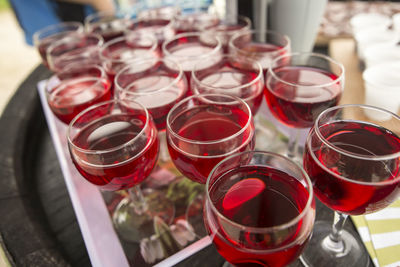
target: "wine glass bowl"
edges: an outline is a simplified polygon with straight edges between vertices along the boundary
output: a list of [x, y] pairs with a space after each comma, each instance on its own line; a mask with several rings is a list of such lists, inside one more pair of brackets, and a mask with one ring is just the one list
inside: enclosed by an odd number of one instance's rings
[[229, 43], [229, 53], [234, 56], [238, 58], [249, 58], [257, 60], [261, 65], [265, 76], [267, 71], [270, 66], [273, 59], [277, 57], [285, 54], [290, 52], [290, 40], [287, 36], [275, 31], [267, 30], [263, 31], [259, 30], [249, 30], [247, 31], [242, 31], [234, 35], [231, 39]]
[[[321, 113], [308, 137], [304, 161], [304, 167], [309, 174], [314, 186], [316, 196], [327, 206], [336, 211], [350, 215], [361, 215], [375, 212], [384, 208], [394, 201], [399, 196], [400, 174], [399, 166], [400, 162], [400, 118], [396, 115], [372, 106], [351, 105], [333, 107]], [[371, 112], [382, 117], [382, 121], [369, 119], [364, 115]]]
[[76, 115], [90, 106], [103, 101], [109, 100], [112, 98], [111, 87], [111, 83], [102, 67], [95, 65], [82, 65], [78, 63], [69, 65], [64, 70], [55, 74], [48, 79], [45, 86], [45, 90], [46, 98], [50, 108], [55, 116], [64, 123], [68, 125]]
[[192, 71], [191, 88], [193, 94], [212, 93], [219, 93], [231, 95], [241, 98], [248, 104], [254, 117], [257, 112], [263, 99], [264, 83], [263, 72], [261, 66], [257, 61], [250, 59], [240, 58], [230, 55], [224, 55], [220, 58], [208, 58], [201, 61], [197, 62]]
[[185, 98], [171, 109], [167, 117], [167, 130], [166, 128], [168, 150], [173, 163], [181, 173], [193, 181], [204, 184], [208, 175], [213, 167], [221, 160], [234, 153], [240, 152], [253, 149], [255, 144], [255, 139], [253, 118], [249, 106], [242, 100], [236, 97], [222, 94], [200, 94]]
[[140, 104], [132, 100], [126, 99], [124, 100], [111, 100], [94, 105], [79, 113], [70, 123], [67, 134], [68, 140], [68, 145], [72, 160], [77, 169], [86, 180], [104, 190], [113, 191], [125, 189], [133, 187], [141, 183], [144, 179], [148, 177], [157, 162], [159, 147], [159, 142], [156, 128], [148, 111]]
[[155, 123], [159, 131], [165, 130], [166, 124], [166, 118], [168, 113], [173, 106], [187, 95], [188, 87], [185, 76], [179, 64], [166, 59], [156, 58], [150, 58], [146, 59], [141, 59], [134, 61], [129, 64], [118, 73], [115, 79], [115, 83], [116, 89], [115, 94], [118, 99], [134, 99], [146, 107], [152, 116]]
[[[162, 48], [163, 57], [178, 62], [185, 73], [187, 81], [190, 83], [192, 71], [197, 62], [207, 59], [213, 58], [213, 61], [218, 60], [222, 55], [221, 42], [214, 36], [207, 33], [199, 32], [192, 32], [188, 33], [177, 34], [175, 37], [163, 43]], [[205, 67], [205, 68], [209, 67], [208, 63]]]
[[206, 198], [204, 206], [204, 223], [211, 239], [219, 252], [227, 261], [235, 266], [285, 266], [297, 259], [310, 238], [315, 218], [315, 205], [312, 184], [306, 172], [296, 163], [288, 158], [274, 153], [257, 151], [248, 151], [231, 155], [217, 164], [208, 177], [206, 185]]
[[104, 11], [102, 12], [98, 12], [90, 15], [85, 18], [84, 23], [85, 31], [89, 33], [95, 33], [100, 34], [103, 38], [105, 42], [107, 42], [113, 39], [124, 36], [127, 29], [132, 22], [127, 14], [116, 12], [112, 12]]
[[[304, 157], [304, 168], [312, 180], [315, 193], [322, 203], [335, 211], [334, 223], [331, 227], [323, 222], [318, 222], [314, 229], [314, 233], [309, 246], [302, 255], [302, 261], [311, 266], [352, 266], [356, 265], [367, 266], [370, 260], [362, 244], [343, 228], [348, 215], [362, 215], [372, 213], [383, 209], [396, 200], [400, 194], [400, 117], [393, 113], [377, 107], [354, 104], [332, 107], [322, 112], [318, 117], [307, 138]], [[367, 114], [373, 114], [375, 119], [370, 119]]]
[[219, 18], [216, 14], [207, 12], [192, 12], [194, 13], [182, 14], [177, 14], [174, 18], [174, 28], [177, 34], [193, 32], [200, 32], [207, 28], [215, 26], [219, 24]]
[[100, 52], [100, 58], [103, 66], [112, 81], [114, 82], [115, 75], [122, 69], [131, 61], [139, 58], [152, 57], [160, 57], [159, 52], [157, 49], [157, 40], [154, 36], [150, 34], [140, 33], [131, 33], [124, 36], [111, 40], [107, 42], [101, 47]]
[[33, 34], [33, 42], [39, 53], [41, 57], [43, 63], [47, 68], [48, 65], [46, 53], [47, 49], [51, 44], [60, 39], [71, 33], [82, 33], [84, 29], [83, 24], [79, 22], [64, 22], [56, 24], [50, 25], [46, 27], [39, 30]]
[[67, 35], [61, 39], [51, 44], [46, 51], [46, 55], [49, 67], [52, 71], [57, 72], [62, 71], [67, 65], [78, 62], [82, 64], [100, 64], [100, 47], [103, 45], [104, 41], [100, 35], [92, 33], [72, 33]]

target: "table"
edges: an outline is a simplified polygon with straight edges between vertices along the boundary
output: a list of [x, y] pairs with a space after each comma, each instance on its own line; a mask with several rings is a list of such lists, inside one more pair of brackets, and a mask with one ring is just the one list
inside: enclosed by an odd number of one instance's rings
[[[37, 81], [47, 78], [52, 74], [41, 64], [22, 83], [4, 111], [0, 121], [1, 136], [0, 142], [0, 243], [11, 264], [19, 266], [91, 266], [84, 244], [61, 172], [39, 100], [36, 88]], [[178, 266], [221, 266], [224, 260], [216, 251], [212, 245], [181, 262]], [[333, 221], [333, 212], [317, 201], [317, 220], [324, 220]], [[331, 47], [331, 52], [340, 54], [344, 58], [348, 58], [353, 51], [339, 49]], [[358, 237], [353, 225], [350, 221], [344, 227]], [[302, 266], [299, 260], [290, 266]], [[346, 90], [344, 100], [348, 100]]]

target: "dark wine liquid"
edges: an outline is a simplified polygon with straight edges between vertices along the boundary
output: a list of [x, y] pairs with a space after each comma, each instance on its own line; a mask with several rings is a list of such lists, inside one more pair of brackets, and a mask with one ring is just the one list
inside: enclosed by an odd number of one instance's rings
[[[297, 217], [305, 208], [309, 195], [308, 191], [298, 180], [286, 173], [279, 170], [260, 166], [243, 166], [223, 174], [210, 186], [209, 192], [211, 200], [218, 212], [233, 222], [248, 227], [263, 228], [277, 226], [288, 223]], [[268, 266], [285, 266], [298, 257], [308, 239], [307, 235], [297, 240], [303, 233], [304, 228], [302, 220], [290, 227], [261, 234], [244, 230], [235, 230], [233, 225], [229, 226], [229, 221], [219, 220], [217, 216], [207, 216], [205, 222], [210, 235], [220, 254], [228, 261], [236, 266], [255, 266], [259, 265]], [[267, 251], [274, 249], [274, 252]]]
[[[145, 124], [144, 118], [139, 116], [124, 114], [110, 115], [87, 126], [81, 130], [73, 140], [73, 143], [80, 148], [94, 150], [111, 150], [103, 155], [97, 154], [80, 153], [72, 148], [71, 151], [73, 162], [78, 170], [87, 180], [103, 189], [112, 191], [130, 188], [142, 182], [151, 172], [157, 161], [159, 146], [159, 142], [157, 132], [154, 128], [139, 135]], [[127, 149], [116, 149], [121, 146], [125, 146]], [[155, 127], [151, 122], [149, 127]]]
[[79, 113], [93, 104], [108, 100], [112, 97], [110, 88], [110, 84], [108, 80], [101, 81], [99, 78], [92, 78], [78, 78], [75, 80], [71, 80], [64, 82], [62, 82], [57, 86], [51, 90], [48, 96], [48, 101], [50, 108], [57, 118], [67, 124]]
[[311, 148], [307, 142], [303, 165], [313, 182], [316, 195], [322, 202], [332, 209], [348, 214], [357, 215], [375, 212], [387, 206], [396, 199], [399, 193], [400, 158], [389, 160], [368, 160], [367, 157], [398, 153], [400, 149], [400, 138], [392, 132], [376, 125], [353, 121], [338, 121], [321, 126], [320, 131], [327, 140], [338, 148], [358, 156], [347, 156], [317, 141], [316, 137], [312, 138]]
[[[254, 148], [253, 133], [253, 126], [251, 126], [242, 134], [230, 140], [232, 141], [218, 142], [211, 144], [192, 144], [182, 141], [173, 142], [169, 136], [167, 139], [169, 152], [172, 160], [180, 172], [189, 178], [200, 183], [205, 183], [208, 175], [215, 165], [230, 154], [236, 152], [251, 150]], [[221, 110], [217, 107], [203, 106], [204, 107], [193, 108], [180, 114], [172, 123], [171, 128], [182, 137], [192, 140], [201, 141], [215, 141], [230, 137], [240, 131], [244, 126], [248, 120], [248, 115], [237, 108], [230, 108], [226, 107], [226, 115], [221, 114]]]
[[[327, 108], [337, 105], [340, 99], [342, 90], [342, 86], [339, 82], [331, 83], [338, 78], [337, 76], [329, 72], [316, 68], [293, 66], [286, 66], [279, 68], [273, 70], [278, 77], [287, 83], [281, 82], [271, 77], [267, 77], [265, 94], [268, 105], [272, 113], [283, 123], [291, 127], [302, 128], [311, 127], [319, 114]], [[323, 87], [309, 87], [311, 86], [333, 83]]]

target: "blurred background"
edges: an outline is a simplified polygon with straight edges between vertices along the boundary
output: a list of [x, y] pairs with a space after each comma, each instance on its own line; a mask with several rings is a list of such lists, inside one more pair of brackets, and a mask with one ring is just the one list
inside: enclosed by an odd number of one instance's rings
[[19, 26], [15, 16], [7, 0], [0, 0], [0, 61], [0, 114], [1, 114], [8, 101], [25, 77], [39, 64], [40, 60], [39, 56], [35, 48], [26, 44], [22, 30]]

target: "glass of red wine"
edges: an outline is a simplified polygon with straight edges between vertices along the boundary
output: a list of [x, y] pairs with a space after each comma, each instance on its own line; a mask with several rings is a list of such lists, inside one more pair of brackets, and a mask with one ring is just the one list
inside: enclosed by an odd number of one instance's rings
[[236, 34], [232, 37], [229, 43], [229, 53], [239, 58], [250, 58], [256, 60], [261, 64], [265, 76], [267, 71], [270, 66], [273, 59], [279, 56], [284, 55], [291, 52], [291, 50], [289, 37], [283, 34], [274, 31], [268, 30], [260, 31], [262, 30], [252, 30], [248, 31], [243, 31]]
[[115, 85], [116, 87], [115, 96], [120, 99], [133, 99], [145, 106], [152, 116], [158, 130], [163, 132], [166, 127], [166, 119], [168, 113], [174, 105], [180, 101], [187, 95], [188, 87], [186, 79], [184, 74], [178, 63], [166, 59], [151, 57], [153, 58], [141, 59], [135, 60], [126, 65], [115, 77]]
[[230, 39], [236, 34], [243, 31], [247, 31], [251, 29], [251, 20], [247, 17], [239, 15], [239, 16], [232, 15], [228, 15], [223, 19], [220, 20], [218, 24], [209, 26], [203, 30], [210, 32], [210, 34], [218, 37], [221, 41], [222, 46], [224, 53], [228, 53], [228, 47]]
[[273, 60], [266, 76], [266, 87], [265, 94], [268, 106], [271, 112], [280, 122], [294, 130], [289, 137], [287, 156], [291, 158], [297, 157], [297, 145], [299, 134], [299, 129], [312, 127], [315, 120], [320, 113], [328, 108], [338, 104], [341, 97], [344, 86], [344, 68], [342, 64], [323, 54], [302, 52], [298, 53], [288, 53], [278, 57]]
[[62, 22], [62, 23], [50, 25], [46, 27], [41, 29], [33, 34], [33, 42], [39, 53], [41, 57], [43, 63], [47, 68], [48, 66], [46, 53], [47, 49], [51, 44], [67, 35], [72, 32], [83, 32], [84, 28], [82, 23], [78, 22]]
[[[197, 62], [200, 61], [213, 58], [213, 61], [217, 61], [222, 58], [221, 42], [214, 36], [207, 33], [199, 32], [193, 32], [189, 33], [177, 34], [175, 37], [163, 43], [162, 49], [163, 57], [174, 61], [179, 62], [186, 76], [186, 78], [189, 84], [191, 79], [192, 71]], [[205, 68], [209, 67], [208, 63]]]
[[128, 189], [128, 194], [121, 201], [113, 212], [112, 216], [115, 228], [123, 239], [138, 242], [141, 238], [150, 236], [153, 232], [153, 220], [156, 215], [167, 223], [172, 221], [174, 214], [174, 207], [170, 205], [169, 209], [151, 210], [150, 207], [157, 207], [152, 202], [160, 203], [166, 200], [152, 195], [149, 199], [146, 191], [140, 189], [140, 185], [151, 173], [157, 162], [159, 147], [158, 133], [154, 123], [146, 108], [134, 100], [128, 99], [121, 100], [116, 99], [99, 103], [88, 108], [77, 115], [70, 123], [67, 134], [69, 151], [73, 162], [80, 174], [88, 181], [97, 186], [102, 190], [113, 191]]
[[264, 83], [263, 72], [260, 64], [253, 59], [239, 58], [233, 55], [224, 55], [220, 58], [210, 58], [197, 62], [192, 71], [191, 88], [193, 94], [212, 93], [221, 93], [236, 96], [244, 100], [249, 106], [252, 112], [252, 115], [255, 116], [260, 106], [263, 99]]
[[235, 266], [286, 266], [298, 258], [310, 239], [315, 219], [315, 203], [312, 184], [307, 174], [297, 163], [286, 157], [275, 153], [258, 151], [248, 151], [231, 155], [217, 164], [208, 177], [206, 185], [206, 198], [204, 206], [204, 223], [210, 237], [219, 253], [230, 263]]
[[63, 70], [67, 65], [74, 63], [81, 63], [82, 65], [91, 64], [100, 64], [100, 47], [103, 45], [104, 41], [100, 35], [92, 33], [74, 33], [67, 35], [61, 39], [51, 44], [48, 48], [46, 52], [47, 59], [50, 70], [54, 72], [59, 72]]
[[50, 108], [55, 116], [64, 123], [68, 125], [76, 115], [85, 109], [94, 104], [112, 99], [111, 87], [111, 83], [106, 73], [103, 68], [97, 65], [83, 65], [78, 63], [69, 65], [62, 71], [55, 74], [47, 80], [45, 88], [46, 97]]
[[89, 33], [95, 33], [100, 34], [103, 38], [105, 42], [107, 42], [115, 38], [122, 37], [125, 33], [130, 24], [132, 23], [128, 15], [116, 12], [98, 12], [90, 15], [86, 17], [84, 21], [85, 31]]
[[[302, 255], [302, 260], [309, 266], [367, 266], [370, 260], [361, 243], [343, 228], [348, 215], [360, 215], [372, 213], [385, 208], [398, 198], [400, 193], [400, 116], [380, 108], [364, 105], [342, 105], [327, 109], [319, 115], [307, 138], [304, 157], [304, 168], [312, 181], [315, 194], [322, 203], [335, 211], [335, 216], [333, 226], [327, 223], [316, 223], [310, 245]], [[370, 119], [366, 114], [373, 114], [374, 120]]]
[[159, 16], [161, 17], [148, 17], [135, 20], [130, 24], [128, 29], [126, 33], [128, 34], [132, 32], [141, 33], [149, 33], [155, 35], [158, 41], [158, 47], [161, 51], [161, 46], [165, 40], [171, 39], [176, 34], [172, 26], [173, 24], [171, 18], [167, 16], [168, 17]]
[[153, 7], [149, 7], [151, 8], [144, 9], [138, 12], [137, 17], [139, 19], [154, 19], [162, 17], [163, 18], [170, 20], [172, 20], [176, 15], [181, 14], [181, 9], [179, 6], [167, 5], [168, 6]]
[[111, 40], [107, 42], [101, 47], [100, 52], [100, 58], [103, 66], [110, 78], [110, 80], [114, 82], [115, 75], [122, 69], [131, 61], [139, 58], [150, 57], [160, 57], [159, 51], [157, 49], [157, 40], [154, 36], [150, 34], [138, 33], [130, 33], [130, 34]]
[[173, 26], [177, 34], [192, 32], [200, 32], [207, 28], [209, 28], [218, 25], [220, 21], [219, 17], [215, 13], [205, 12], [198, 11], [198, 12], [187, 13], [183, 14], [178, 14], [174, 17]]

